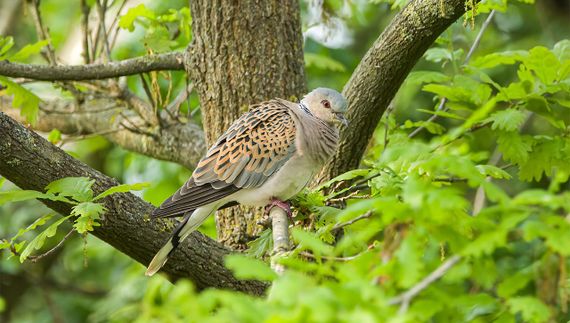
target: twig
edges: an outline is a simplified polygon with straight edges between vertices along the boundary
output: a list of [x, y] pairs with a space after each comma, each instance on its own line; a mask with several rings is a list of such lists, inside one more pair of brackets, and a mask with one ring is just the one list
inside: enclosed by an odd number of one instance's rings
[[41, 289], [41, 291], [49, 311], [51, 313], [52, 319], [54, 323], [62, 323], [64, 322], [63, 317], [60, 310], [57, 305], [53, 300], [50, 293], [51, 292], [46, 289]]
[[188, 97], [191, 92], [193, 88], [193, 84], [191, 83], [185, 87], [183, 91], [181, 91], [175, 99], [167, 106], [166, 106], [164, 110], [168, 113], [170, 117], [174, 120], [178, 119], [180, 107]]
[[385, 118], [384, 140], [384, 144], [383, 149], [381, 153], [381, 155], [383, 155], [387, 148], [387, 146], [389, 142], [388, 134], [389, 130], [389, 118], [394, 108], [394, 105], [393, 100], [388, 106], [386, 109], [384, 118]]
[[448, 177], [450, 178], [442, 177], [440, 178], [436, 178], [432, 180], [435, 182], [453, 183], [462, 182], [467, 182], [467, 180], [466, 178]]
[[388, 305], [394, 305], [401, 304], [399, 310], [399, 314], [404, 314], [408, 310], [411, 300], [430, 285], [441, 278], [449, 270], [462, 259], [460, 255], [453, 256], [443, 263], [431, 273], [411, 288], [405, 292], [393, 298], [388, 300]]
[[116, 129], [111, 129], [104, 131], [96, 132], [88, 134], [75, 136], [71, 135], [61, 140], [60, 144], [58, 146], [60, 147], [70, 142], [82, 140], [95, 137], [98, 136], [102, 136], [114, 133], [121, 131], [124, 131], [125, 129], [118, 128]]
[[489, 14], [487, 18], [484, 22], [481, 28], [468, 52], [464, 61], [464, 64], [467, 64], [470, 60], [474, 52], [478, 47], [482, 38], [484, 31], [487, 29], [491, 22], [494, 16], [496, 11], [492, 10]]
[[[474, 198], [472, 215], [475, 216], [485, 207], [486, 201], [486, 195], [483, 186], [479, 186], [477, 190]], [[502, 157], [502, 153], [499, 151], [498, 146], [496, 146], [489, 160], [489, 165], [497, 165]], [[528, 124], [534, 113], [529, 113], [524, 121], [520, 126], [519, 131], [523, 130]], [[490, 183], [493, 179], [489, 176], [487, 176], [485, 180]], [[505, 169], [512, 166], [512, 164], [508, 164], [501, 167], [503, 169]]]
[[81, 20], [83, 31], [83, 48], [82, 55], [84, 59], [84, 64], [88, 64], [91, 62], [90, 58], [89, 47], [89, 18], [90, 8], [87, 4], [86, 0], [81, 0], [81, 6], [82, 16]]
[[[328, 202], [332, 203], [343, 202], [350, 199], [367, 199], [371, 198], [371, 195], [357, 195], [361, 192], [357, 191], [355, 191], [348, 194], [348, 195], [337, 198], [333, 198], [327, 199], [327, 203]], [[369, 186], [364, 186], [367, 187]]]
[[121, 121], [119, 124], [125, 129], [131, 132], [136, 133], [142, 135], [144, 135], [157, 139], [157, 135], [151, 132], [141, 129], [141, 126], [134, 124], [127, 116], [122, 113], [121, 114], [122, 118], [123, 117], [124, 121], [128, 122], [131, 125], [127, 125], [125, 122]]
[[151, 55], [128, 59], [121, 61], [102, 64], [96, 64], [56, 66], [14, 63], [7, 61], [0, 61], [0, 75], [11, 77], [21, 77], [38, 80], [51, 81], [74, 81], [83, 80], [104, 79], [138, 74], [152, 71], [167, 70], [184, 70], [183, 58], [183, 54], [179, 52], [171, 52], [171, 53]]
[[270, 211], [269, 216], [272, 220], [273, 253], [271, 260], [271, 268], [278, 274], [282, 274], [285, 270], [284, 266], [278, 263], [278, 259], [282, 256], [288, 251], [290, 246], [289, 242], [288, 221], [288, 217], [286, 212], [281, 207], [277, 207], [273, 206]]
[[105, 18], [107, 6], [107, 1], [105, 0], [103, 4], [102, 5], [100, 0], [96, 0], [96, 4], [99, 16], [100, 22], [99, 26], [102, 37], [101, 38], [103, 45], [102, 47], [104, 51], [103, 52], [104, 61], [107, 62], [111, 60], [110, 48], [109, 46], [108, 35], [106, 29], [105, 22]]
[[[483, 186], [479, 186], [476, 192], [473, 203], [473, 208], [472, 215], [475, 216], [485, 207], [486, 201], [486, 195]], [[502, 154], [498, 149], [498, 147], [496, 147], [492, 154], [491, 158], [489, 160], [489, 165], [497, 165], [500, 160], [501, 160]], [[492, 177], [488, 176], [484, 180], [491, 183]]]
[[300, 252], [299, 254], [306, 257], [313, 259], [320, 259], [332, 261], [347, 262], [355, 259], [362, 255], [363, 253], [369, 251], [367, 250], [365, 251], [352, 256], [344, 257], [321, 256], [318, 257], [309, 252], [305, 251]]
[[51, 254], [55, 251], [62, 246], [65, 241], [68, 240], [75, 231], [73, 227], [59, 243], [49, 250], [39, 255], [33, 256], [28, 256], [28, 260], [29, 258], [34, 263]]
[[[129, 0], [124, 0], [119, 8], [115, 17], [109, 28], [108, 34], [107, 37], [110, 37], [111, 31], [114, 28], [118, 21], [122, 11], [127, 3], [128, 1]], [[119, 26], [117, 25], [111, 42], [110, 47], [112, 49], [114, 48], [119, 34], [121, 30]]]
[[[447, 102], [447, 98], [443, 97], [442, 99], [441, 97], [440, 103], [436, 111], [441, 111], [445, 109], [445, 105]], [[426, 127], [422, 125], [423, 126], [421, 126], [417, 128], [408, 135], [409, 138], [413, 138], [414, 137]], [[426, 121], [427, 123], [434, 122], [439, 116], [438, 114], [434, 114]]]
[[48, 62], [52, 65], [57, 65], [55, 53], [51, 40], [44, 26], [42, 21], [39, 7], [40, 5], [40, 0], [26, 0], [30, 9], [32, 17], [38, 36], [41, 40], [47, 40], [47, 47], [46, 45], [47, 50], [46, 57]]
[[146, 102], [130, 91], [124, 88], [121, 92], [119, 97], [127, 102], [132, 109], [149, 125], [158, 125], [159, 121], [158, 117], [154, 112], [154, 108]]
[[348, 221], [336, 224], [330, 231], [330, 232], [334, 232], [340, 230], [340, 229], [353, 224], [354, 223], [364, 219], [370, 218], [374, 213], [373, 211], [367, 211], [367, 212], [363, 214]]
[[[463, 64], [466, 65], [470, 60], [475, 51], [478, 47], [481, 41], [483, 34], [490, 24], [495, 14], [495, 10], [492, 10], [489, 14], [487, 18], [484, 22], [480, 30], [475, 39], [466, 56]], [[447, 101], [447, 97], [442, 97], [439, 105], [436, 111], [446, 111], [447, 109], [445, 106]], [[409, 139], [414, 137], [426, 127], [421, 125], [408, 135]], [[434, 114], [425, 122], [434, 122], [440, 115]]]
[[153, 108], [153, 110], [157, 108], [157, 101], [150, 89], [150, 88], [143, 74], [139, 74], [140, 79], [145, 93], [146, 94], [149, 101], [150, 101]]

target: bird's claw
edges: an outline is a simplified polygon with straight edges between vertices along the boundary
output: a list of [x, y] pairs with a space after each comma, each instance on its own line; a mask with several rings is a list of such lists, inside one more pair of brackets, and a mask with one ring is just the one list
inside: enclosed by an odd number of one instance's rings
[[272, 208], [276, 206], [280, 208], [285, 211], [289, 219], [292, 220], [292, 214], [291, 207], [289, 202], [278, 200], [280, 199], [272, 198], [270, 204], [266, 206], [264, 215], [269, 218], [269, 214]]

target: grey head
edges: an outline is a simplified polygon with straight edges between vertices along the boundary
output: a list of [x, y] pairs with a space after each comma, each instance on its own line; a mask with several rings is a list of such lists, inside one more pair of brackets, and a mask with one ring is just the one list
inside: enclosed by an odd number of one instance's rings
[[341, 93], [329, 88], [324, 88], [317, 88], [310, 92], [301, 100], [301, 104], [305, 106], [314, 116], [328, 123], [337, 125], [340, 124], [347, 126], [348, 122], [344, 115], [346, 112], [348, 107], [348, 103]]

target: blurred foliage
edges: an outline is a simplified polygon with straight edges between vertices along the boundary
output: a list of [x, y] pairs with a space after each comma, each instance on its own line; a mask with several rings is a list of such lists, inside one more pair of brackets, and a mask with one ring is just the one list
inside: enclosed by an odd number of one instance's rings
[[[441, 35], [416, 66], [393, 101], [393, 112], [384, 116], [369, 147], [362, 166], [312, 190], [306, 190], [295, 199], [296, 227], [292, 231], [295, 249], [276, 261], [288, 268], [284, 275], [276, 276], [267, 264], [272, 243], [269, 229], [251, 244], [247, 255], [228, 256], [226, 265], [242, 279], [259, 279], [273, 282], [265, 297], [258, 298], [234, 292], [218, 290], [196, 291], [190, 282], [180, 281], [174, 286], [162, 277], [145, 278], [142, 267], [93, 237], [67, 240], [61, 249], [37, 263], [20, 263], [5, 250], [0, 263], [1, 286], [0, 310], [19, 322], [79, 321], [308, 322], [565, 322], [570, 320], [570, 267], [570, 41], [563, 39], [569, 35], [570, 4], [566, 1], [542, 1], [532, 5], [524, 1], [486, 0]], [[324, 86], [341, 89], [370, 45], [406, 1], [301, 1], [309, 88]], [[190, 19], [185, 0], [133, 6], [117, 22], [123, 32], [111, 56], [117, 59], [184, 48], [191, 38]], [[62, 146], [72, 154], [124, 183], [151, 182], [151, 186], [139, 194], [155, 205], [173, 193], [191, 174], [180, 166], [129, 153], [97, 137]], [[0, 236], [18, 251], [41, 237], [41, 229], [61, 220], [35, 201], [4, 204], [0, 209]], [[43, 43], [36, 40], [30, 19], [22, 19], [13, 34], [3, 37], [0, 54], [36, 63]], [[41, 9], [56, 48], [64, 46], [72, 26], [79, 25], [80, 8], [72, 5], [67, 12], [59, 10], [61, 0], [43, 0]], [[401, 309], [395, 297], [417, 285], [425, 277], [457, 255], [461, 259]], [[164, 107], [168, 102], [168, 93], [177, 93], [187, 85], [182, 72], [145, 76], [157, 85]], [[16, 99], [20, 95], [23, 113], [33, 121], [34, 109], [24, 109], [32, 96], [53, 95], [55, 88], [12, 87], [4, 77], [0, 81]], [[16, 190], [6, 182], [0, 201], [33, 198], [37, 193]], [[44, 250], [51, 249], [73, 225], [62, 221], [63, 230], [45, 232]], [[466, 56], [490, 10], [498, 10], [469, 61]], [[194, 93], [189, 104], [180, 108], [199, 123], [198, 101]], [[128, 86], [139, 95], [146, 95], [139, 77], [128, 77]], [[215, 225], [211, 220], [199, 229], [214, 237]], [[69, 196], [79, 203], [93, 203], [93, 196]], [[72, 183], [85, 185], [75, 193], [88, 192], [88, 180], [76, 179]], [[52, 142], [62, 144], [62, 135], [55, 131], [48, 136]], [[410, 139], [410, 134], [420, 127], [425, 128]], [[438, 109], [443, 98], [447, 101], [442, 109]]]

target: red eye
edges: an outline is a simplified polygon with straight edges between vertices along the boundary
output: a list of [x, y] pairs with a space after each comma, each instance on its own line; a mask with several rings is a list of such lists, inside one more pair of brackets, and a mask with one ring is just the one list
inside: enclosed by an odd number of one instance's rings
[[321, 102], [325, 108], [330, 109], [331, 107], [330, 102], [328, 100], [325, 100], [321, 101]]

